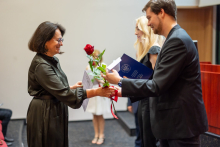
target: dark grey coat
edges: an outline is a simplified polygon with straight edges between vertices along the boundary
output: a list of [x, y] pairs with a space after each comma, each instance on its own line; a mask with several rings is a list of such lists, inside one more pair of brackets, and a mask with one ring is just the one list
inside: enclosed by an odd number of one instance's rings
[[[65, 73], [61, 69], [58, 58], [54, 57], [49, 57], [45, 55], [41, 54], [36, 54], [31, 63], [28, 74], [28, 93], [35, 98], [33, 98], [29, 106], [27, 116], [27, 141], [29, 147], [68, 147], [68, 110], [67, 106], [76, 109], [81, 106], [83, 101], [86, 97], [86, 91], [81, 88], [73, 89], [75, 90], [70, 89]], [[44, 97], [48, 97], [53, 98], [46, 100], [41, 98]]]

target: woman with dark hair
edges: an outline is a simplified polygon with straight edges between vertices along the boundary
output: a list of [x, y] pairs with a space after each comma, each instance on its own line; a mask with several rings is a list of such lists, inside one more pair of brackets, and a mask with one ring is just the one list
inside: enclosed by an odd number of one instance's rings
[[37, 52], [31, 63], [28, 74], [28, 92], [33, 98], [29, 106], [27, 114], [27, 141], [29, 147], [68, 147], [68, 110], [67, 105], [74, 109], [76, 109], [81, 106], [84, 99], [89, 98], [96, 96], [101, 96], [108, 97], [112, 94], [114, 94], [114, 88], [104, 88], [106, 89], [99, 88], [83, 90], [81, 82], [77, 82], [74, 86], [69, 86], [67, 78], [65, 74], [62, 70], [60, 66], [58, 58], [53, 55], [60, 54], [60, 48], [63, 44], [63, 37], [65, 30], [61, 25], [48, 22], [44, 22], [39, 25], [30, 41], [28, 46], [31, 51]]

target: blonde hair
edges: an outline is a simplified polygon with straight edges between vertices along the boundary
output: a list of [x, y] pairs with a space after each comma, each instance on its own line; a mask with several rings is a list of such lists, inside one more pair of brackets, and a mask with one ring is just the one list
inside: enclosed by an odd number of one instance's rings
[[[97, 54], [98, 55], [102, 53], [98, 50], [96, 49], [95, 49], [93, 53], [93, 54]], [[103, 59], [103, 55], [101, 61], [102, 64]]]
[[137, 49], [137, 61], [139, 61], [147, 54], [149, 50], [153, 45], [157, 44], [161, 47], [163, 43], [164, 38], [162, 36], [154, 34], [153, 29], [152, 31], [151, 27], [147, 26], [148, 22], [148, 18], [147, 20], [146, 16], [142, 16], [137, 19], [136, 20], [137, 26], [139, 30], [143, 32], [143, 35], [141, 37], [142, 42], [140, 42], [137, 38], [137, 40], [134, 45], [135, 49]]
[[[93, 55], [97, 54], [97, 57], [101, 52], [99, 50], [95, 49], [93, 53]], [[89, 70], [90, 69], [91, 71], [90, 66], [89, 64], [86, 68], [86, 70]], [[101, 62], [102, 64], [103, 58], [102, 56]], [[98, 65], [94, 66], [97, 67], [97, 66]]]

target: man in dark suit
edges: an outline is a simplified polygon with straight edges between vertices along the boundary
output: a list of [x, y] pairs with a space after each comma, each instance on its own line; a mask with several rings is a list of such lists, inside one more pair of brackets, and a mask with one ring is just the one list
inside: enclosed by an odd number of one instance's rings
[[102, 77], [106, 78], [110, 83], [122, 85], [122, 87], [119, 91], [119, 96], [126, 97], [150, 97], [150, 115], [152, 130], [156, 138], [160, 139], [161, 147], [200, 147], [200, 140], [198, 136], [208, 130], [207, 116], [202, 96], [200, 66], [198, 52], [190, 36], [177, 24], [176, 20], [177, 8], [174, 0], [150, 0], [142, 10], [146, 12], [146, 16], [149, 22], [147, 25], [151, 27], [155, 34], [163, 35], [166, 39], [166, 40], [157, 59], [152, 80], [132, 79], [122, 79], [114, 69], [112, 73], [108, 73]]
[[127, 107], [129, 112], [133, 113], [135, 117], [136, 132], [136, 134], [135, 147], [141, 147], [141, 143], [140, 130], [138, 120], [138, 105], [139, 101], [137, 101], [133, 103], [132, 103], [130, 99], [128, 97], [128, 102]]

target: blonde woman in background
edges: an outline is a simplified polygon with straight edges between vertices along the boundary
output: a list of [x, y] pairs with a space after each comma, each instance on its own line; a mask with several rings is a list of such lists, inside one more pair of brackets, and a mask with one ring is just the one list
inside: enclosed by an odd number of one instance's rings
[[[164, 37], [154, 34], [153, 30], [148, 26], [147, 27], [148, 21], [145, 15], [141, 17], [136, 20], [135, 36], [136, 34], [137, 36], [137, 40], [134, 45], [134, 46], [137, 50], [137, 61], [138, 61], [146, 66], [151, 69], [154, 70], [158, 54], [159, 54], [161, 48], [164, 41]], [[141, 141], [142, 147], [156, 147], [156, 145], [157, 141], [152, 132], [151, 128], [150, 119], [149, 99], [147, 96], [147, 98], [139, 100], [138, 111], [138, 120], [140, 129]], [[131, 101], [134, 102], [138, 100], [137, 98], [131, 98]]]
[[[93, 99], [90, 99], [87, 107], [86, 111], [92, 113], [93, 115], [93, 119], [94, 133], [94, 139], [92, 141], [93, 144], [99, 144], [99, 145], [104, 143], [105, 138], [104, 137], [104, 133], [105, 121], [103, 117], [103, 114], [106, 113], [110, 113], [110, 99], [105, 97], [95, 96], [97, 97], [93, 97]], [[97, 58], [100, 53], [100, 51], [95, 49], [93, 55]], [[97, 80], [99, 84], [100, 85], [96, 85], [95, 84], [93, 88], [100, 86], [102, 86], [103, 81]], [[89, 64], [86, 69], [87, 70], [91, 70]], [[101, 59], [101, 65], [102, 63], [103, 65], [102, 61]]]

